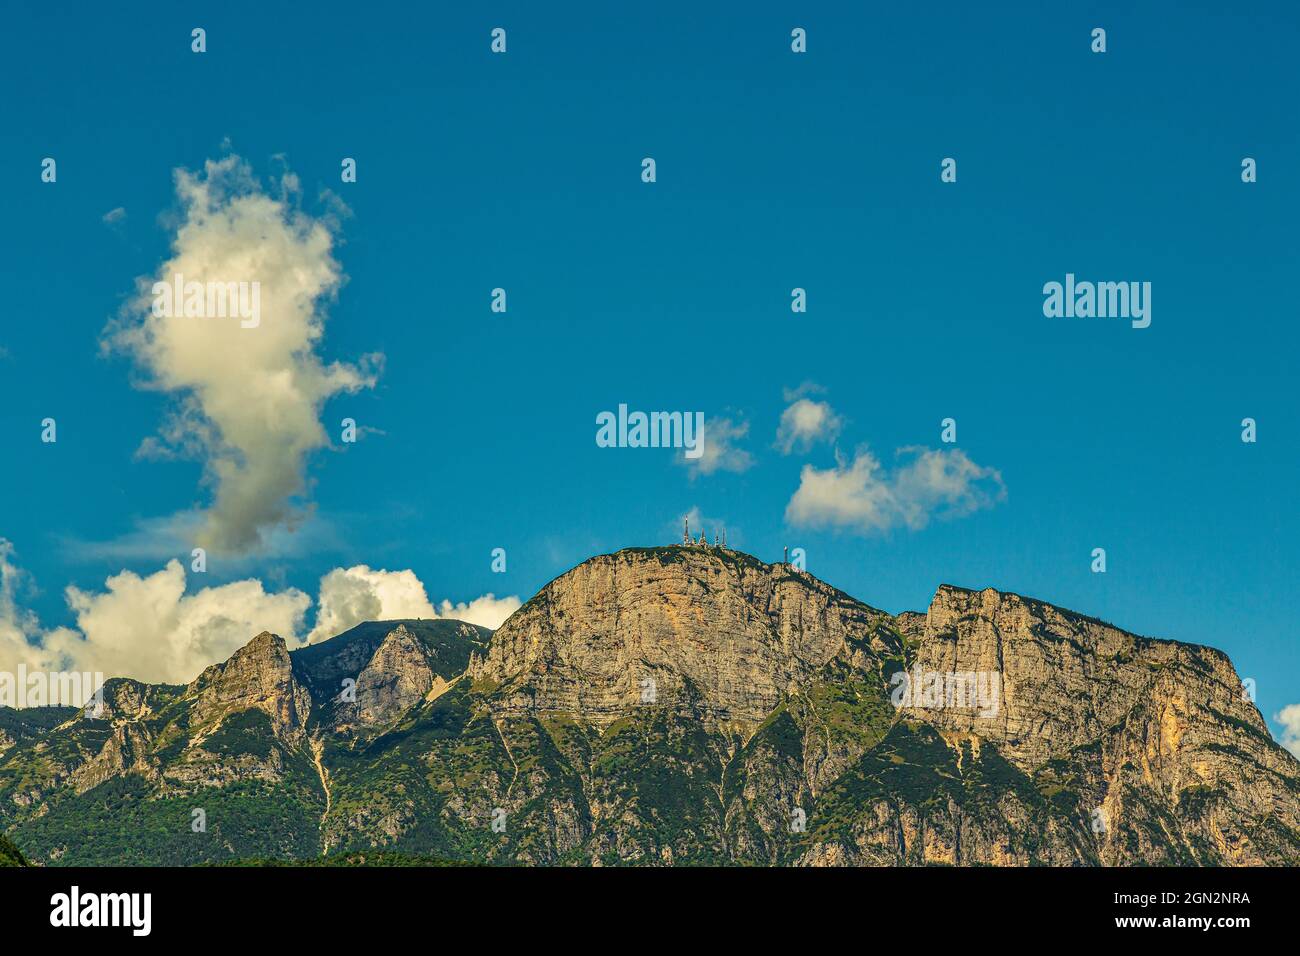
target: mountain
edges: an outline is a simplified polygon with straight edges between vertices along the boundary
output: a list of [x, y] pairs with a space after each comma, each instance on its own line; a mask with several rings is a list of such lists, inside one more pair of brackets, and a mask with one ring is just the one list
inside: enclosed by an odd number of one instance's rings
[[52, 864], [401, 859], [536, 864], [898, 865], [1293, 865], [1300, 862], [1300, 762], [1276, 744], [1226, 656], [1209, 648], [1132, 635], [1102, 622], [1013, 594], [940, 586], [927, 612], [890, 616], [794, 568], [718, 547], [684, 546], [626, 550], [590, 559], [546, 586], [494, 633], [452, 620], [371, 622], [326, 642], [290, 652], [279, 637], [264, 633], [183, 688], [110, 680], [100, 714], [0, 712], [0, 826], [34, 863]]

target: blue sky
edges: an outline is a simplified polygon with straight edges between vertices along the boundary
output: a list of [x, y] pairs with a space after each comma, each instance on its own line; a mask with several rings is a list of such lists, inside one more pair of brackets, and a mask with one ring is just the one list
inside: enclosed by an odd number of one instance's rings
[[[202, 460], [158, 460], [136, 454], [180, 396], [140, 388], [140, 362], [100, 344], [138, 280], [168, 261], [178, 207], [174, 172], [237, 153], [266, 187], [288, 168], [300, 181], [302, 213], [317, 218], [346, 202], [332, 253], [346, 279], [324, 311], [323, 362], [384, 355], [375, 386], [325, 399], [319, 413], [333, 444], [304, 458], [301, 530], [237, 556], [214, 556], [195, 588], [249, 578], [316, 596], [318, 580], [333, 568], [412, 569], [435, 600], [530, 594], [590, 554], [674, 539], [678, 517], [689, 508], [726, 523], [732, 543], [772, 561], [786, 544], [805, 548], [810, 572], [888, 611], [924, 609], [939, 582], [1030, 594], [1144, 634], [1219, 646], [1256, 682], [1265, 715], [1300, 700], [1300, 660], [1291, 610], [1300, 528], [1294, 358], [1298, 132], [1293, 118], [1295, 6], [1265, 2], [1240, 13], [1213, 3], [933, 5], [869, 10], [842, 4], [493, 5], [472, 10], [318, 4], [311, 13], [250, 3], [144, 5], [129, 18], [105, 10], [12, 9], [0, 42], [0, 77], [8, 91], [1, 157], [9, 307], [0, 327], [0, 531], [22, 573], [15, 598], [47, 628], [74, 624], [64, 586], [102, 592], [109, 574], [151, 574], [189, 551], [156, 529], [213, 501]], [[806, 464], [827, 472], [865, 446], [890, 470], [898, 448], [921, 446], [997, 470], [1006, 496], [961, 516], [877, 529], [792, 521], [787, 511]], [[747, 469], [699, 474], [666, 450], [596, 448], [594, 415], [624, 403], [635, 409], [682, 409], [746, 425]], [[1043, 317], [1041, 287], [1070, 271], [1082, 279], [1151, 282], [1153, 323]], [[774, 446], [787, 391], [809, 381], [843, 422], [835, 437], [787, 455]], [[345, 447], [336, 426], [347, 415], [372, 432]], [[490, 54], [489, 30], [507, 29], [507, 54]], [[958, 444], [940, 445], [940, 421], [957, 420]], [[56, 417], [58, 443], [41, 444], [39, 422]], [[339, 182], [343, 156], [357, 158], [357, 183]], [[57, 183], [40, 182], [40, 159], [57, 158]], [[790, 312], [791, 288], [807, 288], [808, 312]], [[940, 183], [942, 158], [958, 160], [958, 182]], [[1090, 30], [1107, 29], [1107, 53], [1090, 53]], [[790, 52], [794, 26], [808, 30], [808, 53]], [[508, 312], [488, 310], [493, 287], [507, 289]], [[1090, 573], [1094, 547], [1107, 549], [1107, 574]], [[1258, 442], [1240, 441], [1242, 418], [1258, 420]], [[194, 26], [207, 29], [207, 53], [190, 52]], [[1240, 181], [1246, 156], [1258, 160], [1258, 183]], [[645, 156], [657, 160], [657, 183], [639, 178]], [[494, 547], [508, 553], [506, 574], [490, 571]]]

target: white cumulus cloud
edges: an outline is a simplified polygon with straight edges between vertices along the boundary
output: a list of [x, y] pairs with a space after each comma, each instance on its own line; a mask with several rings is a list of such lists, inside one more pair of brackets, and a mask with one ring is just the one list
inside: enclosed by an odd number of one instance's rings
[[860, 533], [882, 532], [901, 525], [915, 531], [925, 527], [931, 520], [958, 517], [995, 504], [1005, 498], [1006, 491], [999, 471], [976, 464], [960, 450], [943, 451], [912, 447], [900, 450], [898, 467], [887, 471], [868, 449], [859, 449], [851, 463], [838, 456], [836, 466], [824, 470], [806, 464], [801, 471], [800, 484], [787, 506], [786, 519], [795, 526], [840, 528]]
[[522, 606], [521, 600], [516, 596], [497, 598], [490, 592], [466, 603], [462, 602], [455, 603], [445, 599], [438, 605], [438, 616], [466, 622], [495, 630], [512, 614]]
[[[152, 277], [142, 279], [126, 312], [105, 331], [104, 346], [131, 356], [144, 374], [141, 386], [172, 394], [178, 404], [156, 438], [145, 442], [141, 452], [182, 454], [202, 459], [214, 497], [197, 543], [219, 551], [239, 553], [257, 549], [266, 534], [294, 522], [296, 498], [306, 491], [305, 467], [309, 453], [329, 444], [320, 420], [322, 405], [331, 396], [373, 386], [382, 355], [365, 356], [358, 364], [326, 363], [317, 353], [324, 331], [327, 304], [334, 299], [344, 277], [332, 253], [334, 241], [329, 218], [314, 218], [295, 207], [297, 180], [287, 173], [278, 181], [279, 195], [265, 193], [245, 162], [232, 156], [205, 164], [203, 172], [176, 171], [176, 192], [181, 208], [169, 258]], [[260, 291], [260, 322], [246, 329], [239, 315], [222, 318], [154, 315], [153, 282], [171, 283], [178, 274], [188, 283], [257, 283]]]
[[433, 618], [438, 615], [429, 601], [423, 584], [411, 570], [396, 571], [374, 570], [364, 564], [345, 569], [337, 568], [323, 576], [320, 583], [320, 603], [314, 627], [307, 641], [313, 643], [328, 639], [362, 622], [374, 620], [412, 618]]
[[19, 663], [31, 667], [40, 667], [43, 654], [41, 649], [30, 644], [26, 636], [37, 628], [36, 616], [18, 605], [16, 594], [24, 573], [11, 560], [13, 553], [12, 543], [0, 537], [0, 670], [14, 670]]
[[364, 621], [415, 618], [451, 618], [495, 629], [523, 603], [516, 597], [497, 598], [491, 593], [466, 603], [455, 604], [445, 599], [436, 607], [430, 602], [423, 584], [412, 570], [393, 571], [373, 569], [363, 564], [345, 569], [333, 569], [321, 579], [319, 608], [315, 625], [307, 640], [313, 643], [328, 639]]
[[494, 628], [522, 604], [519, 598], [486, 595], [462, 604], [444, 600], [435, 606], [428, 600], [425, 586], [412, 571], [374, 570], [364, 565], [329, 571], [321, 580], [317, 614], [312, 630], [305, 629], [305, 617], [313, 602], [308, 594], [293, 587], [271, 592], [255, 577], [187, 592], [186, 568], [176, 559], [157, 572], [142, 576], [128, 570], [108, 578], [103, 590], [65, 589], [65, 597], [76, 626], [43, 629], [34, 614], [20, 606], [16, 595], [24, 574], [12, 561], [13, 546], [0, 537], [0, 671], [15, 671], [20, 663], [30, 669], [101, 672], [105, 677], [123, 676], [156, 683], [187, 683], [209, 665], [223, 661], [264, 629], [283, 636], [290, 648], [328, 639], [363, 621], [403, 618], [451, 618]]
[[[291, 640], [300, 629], [312, 598], [293, 588], [269, 594], [260, 581], [251, 578], [185, 594], [186, 574], [180, 562], [173, 560], [160, 570], [144, 577], [126, 570], [107, 579], [104, 592], [66, 588], [65, 597], [77, 626], [40, 631], [33, 615], [22, 612], [8, 599], [0, 608], [0, 671], [24, 663], [30, 668], [100, 672], [107, 677], [128, 676], [149, 682], [187, 683], [207, 665], [224, 660], [261, 630], [270, 630]], [[15, 569], [6, 562], [0, 569], [8, 596]]]
[[1283, 727], [1283, 734], [1279, 743], [1299, 759], [1300, 757], [1300, 703], [1285, 706], [1273, 718]]

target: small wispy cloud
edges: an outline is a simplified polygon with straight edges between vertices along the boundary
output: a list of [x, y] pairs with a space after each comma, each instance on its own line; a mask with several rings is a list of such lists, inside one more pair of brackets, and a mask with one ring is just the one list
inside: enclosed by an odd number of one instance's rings
[[101, 221], [105, 224], [111, 226], [123, 222], [127, 217], [127, 213], [124, 207], [119, 206], [107, 212], [101, 217]]
[[808, 451], [816, 442], [833, 442], [842, 429], [844, 422], [828, 402], [815, 400], [806, 396], [810, 393], [823, 391], [813, 383], [806, 383], [797, 389], [784, 389], [785, 400], [790, 403], [782, 412], [776, 436], [776, 447], [786, 456], [795, 451]]
[[783, 387], [782, 391], [785, 402], [791, 402], [809, 395], [825, 394], [828, 389], [810, 380], [806, 380], [795, 388]]
[[715, 532], [727, 531], [728, 543], [732, 545], [738, 545], [744, 541], [739, 529], [729, 525], [725, 518], [704, 514], [698, 506], [692, 506], [685, 515], [678, 515], [668, 520], [661, 529], [660, 534], [669, 541], [675, 543], [680, 540], [683, 529], [683, 520], [689, 522], [689, 530], [693, 539], [704, 533], [711, 542]]
[[720, 471], [743, 473], [753, 466], [755, 460], [750, 453], [736, 443], [748, 435], [750, 425], [746, 422], [736, 422], [729, 418], [706, 418], [703, 434], [703, 453], [697, 458], [687, 458], [684, 453], [676, 460], [690, 469], [692, 479], [700, 475], [710, 475]]
[[[162, 562], [179, 557], [189, 562], [194, 548], [200, 544], [207, 518], [205, 511], [192, 509], [169, 515], [140, 518], [121, 534], [105, 539], [92, 539], [63, 534], [57, 538], [60, 552], [66, 560], [81, 564], [131, 564]], [[306, 555], [343, 554], [347, 549], [336, 527], [312, 508], [296, 514], [293, 521], [269, 530], [264, 534], [262, 544], [256, 553], [221, 555], [219, 566], [224, 575], [251, 573], [269, 561], [298, 559]]]

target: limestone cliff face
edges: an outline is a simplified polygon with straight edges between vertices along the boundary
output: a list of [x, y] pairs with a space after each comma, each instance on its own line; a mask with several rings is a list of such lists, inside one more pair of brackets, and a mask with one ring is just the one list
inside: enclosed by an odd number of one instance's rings
[[604, 724], [647, 702], [668, 705], [693, 697], [700, 714], [711, 723], [731, 723], [752, 728], [765, 719], [784, 697], [797, 692], [834, 661], [851, 670], [876, 674], [878, 655], [898, 653], [900, 645], [887, 617], [793, 567], [767, 565], [739, 552], [697, 548], [633, 549], [591, 559], [546, 586], [495, 633], [487, 655], [470, 661], [470, 677], [502, 685], [499, 697], [506, 712], [567, 712]]
[[955, 706], [951, 697], [909, 701], [902, 714], [929, 723], [949, 740], [993, 744], [1010, 763], [1030, 777], [1052, 776], [1052, 785], [1068, 783], [1088, 819], [1099, 861], [1107, 864], [1205, 862], [1265, 864], [1290, 857], [1300, 846], [1300, 763], [1275, 743], [1227, 656], [1212, 648], [1141, 637], [1045, 603], [990, 589], [977, 592], [942, 585], [925, 615], [900, 615], [899, 625], [914, 650], [909, 669], [911, 675], [988, 675], [1000, 683], [1000, 699]]
[[208, 667], [187, 689], [185, 694], [194, 698], [191, 714], [191, 726], [199, 726], [217, 722], [229, 714], [259, 709], [270, 718], [272, 728], [278, 736], [292, 743], [299, 743], [304, 738], [312, 702], [310, 696], [295, 678], [286, 644], [280, 636], [263, 631], [224, 663]]
[[1258, 736], [1268, 739], [1267, 727], [1257, 709], [1246, 698], [1240, 681], [1226, 655], [1211, 648], [1135, 636], [1112, 626], [1040, 602], [987, 589], [978, 593], [944, 585], [938, 590], [918, 634], [915, 661], [924, 672], [975, 672], [1001, 675], [1001, 700], [995, 714], [983, 717], [973, 709], [921, 708], [936, 725], [977, 733], [984, 739], [996, 741], [1005, 754], [1022, 766], [1036, 766], [1098, 740], [1130, 718], [1139, 704], [1158, 708], [1165, 716], [1157, 722], [1158, 751], [1171, 756], [1181, 751], [1181, 738], [1190, 725], [1224, 726], [1223, 718], [1250, 726]]
[[445, 688], [446, 682], [434, 672], [435, 651], [428, 647], [403, 625], [399, 625], [382, 642], [356, 680], [356, 715], [361, 724], [371, 725], [384, 724], [401, 715], [421, 701], [433, 690]]

